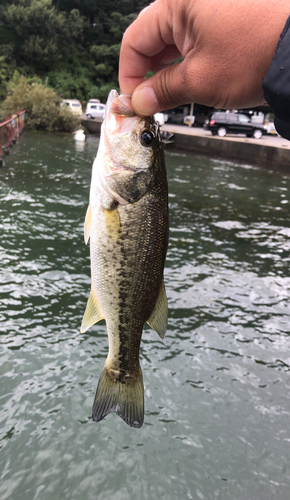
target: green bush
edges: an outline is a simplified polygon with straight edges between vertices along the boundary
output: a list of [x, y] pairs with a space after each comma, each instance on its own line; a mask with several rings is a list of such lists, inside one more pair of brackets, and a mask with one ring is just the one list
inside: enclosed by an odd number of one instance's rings
[[8, 96], [3, 104], [3, 109], [6, 115], [10, 115], [18, 111], [25, 109], [26, 113], [25, 118], [25, 125], [26, 129], [53, 131], [75, 131], [80, 125], [80, 118], [74, 115], [67, 109], [60, 108], [60, 99], [54, 90], [37, 82], [29, 83], [27, 79], [15, 73], [8, 90]]
[[69, 109], [64, 107], [62, 107], [58, 108], [59, 111], [58, 116], [54, 124], [54, 131], [59, 131], [72, 132], [76, 130], [80, 127], [81, 123], [81, 121], [79, 117], [75, 115], [73, 115]]

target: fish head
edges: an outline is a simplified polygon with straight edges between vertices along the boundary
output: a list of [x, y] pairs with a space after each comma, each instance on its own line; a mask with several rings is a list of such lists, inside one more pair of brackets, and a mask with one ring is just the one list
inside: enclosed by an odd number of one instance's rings
[[104, 121], [102, 125], [100, 147], [102, 156], [102, 160], [99, 165], [103, 188], [116, 201], [121, 204], [132, 203], [139, 200], [147, 191], [154, 178], [156, 166], [156, 156], [163, 153], [159, 130], [158, 126], [153, 117], [142, 117], [135, 114], [129, 103], [130, 97], [119, 94], [113, 89], [108, 96]]

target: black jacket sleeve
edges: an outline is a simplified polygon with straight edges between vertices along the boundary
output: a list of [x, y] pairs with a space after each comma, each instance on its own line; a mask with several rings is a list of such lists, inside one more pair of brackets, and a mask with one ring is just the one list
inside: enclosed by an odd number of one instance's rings
[[275, 115], [275, 119], [274, 121], [276, 129], [280, 135], [289, 140], [290, 140], [290, 17], [289, 17], [279, 40], [275, 54], [271, 64], [263, 82], [263, 87], [265, 99], [272, 109]]

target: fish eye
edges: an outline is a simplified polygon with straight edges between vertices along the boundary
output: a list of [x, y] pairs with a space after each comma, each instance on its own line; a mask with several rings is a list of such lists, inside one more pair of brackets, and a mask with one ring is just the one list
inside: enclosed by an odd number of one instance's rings
[[155, 138], [155, 136], [153, 132], [149, 130], [143, 130], [141, 134], [141, 141], [142, 145], [147, 147], [150, 146], [153, 142]]

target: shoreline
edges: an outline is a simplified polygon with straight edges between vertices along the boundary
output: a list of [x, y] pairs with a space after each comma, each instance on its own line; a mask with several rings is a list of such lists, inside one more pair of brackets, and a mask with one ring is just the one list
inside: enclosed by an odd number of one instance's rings
[[[233, 160], [256, 165], [262, 168], [290, 173], [290, 142], [280, 137], [269, 135], [265, 135], [260, 139], [248, 138], [242, 135], [228, 135], [222, 138], [217, 136], [212, 136], [211, 132], [199, 127], [190, 127], [172, 124], [164, 124], [161, 128], [162, 132], [169, 132], [174, 134], [174, 143], [165, 145], [166, 150], [179, 150], [227, 160]], [[99, 135], [102, 119], [87, 120], [83, 115], [82, 124], [88, 132]]]

